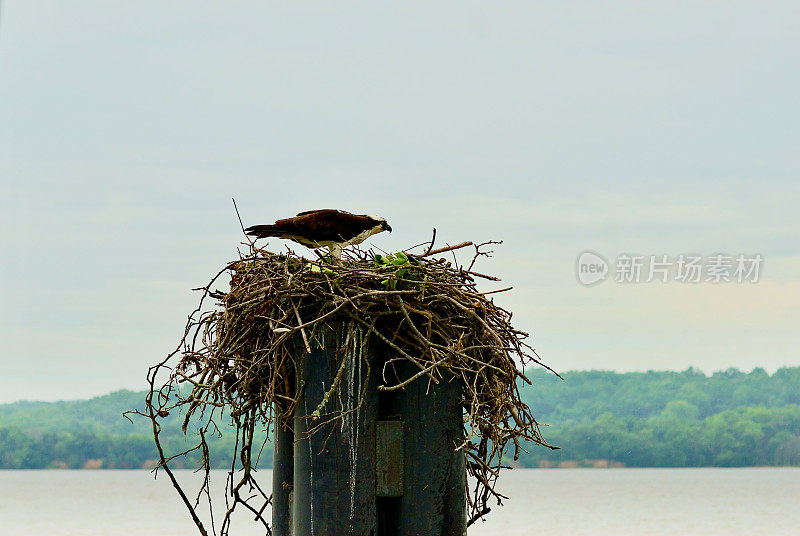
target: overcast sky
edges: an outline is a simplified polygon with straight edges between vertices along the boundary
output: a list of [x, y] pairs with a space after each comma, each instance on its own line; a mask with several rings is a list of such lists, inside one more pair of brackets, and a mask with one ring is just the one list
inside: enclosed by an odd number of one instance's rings
[[[681, 370], [693, 365], [709, 373], [732, 366], [747, 370], [800, 364], [800, 102], [800, 9], [797, 2], [403, 2], [133, 2], [5, 0], [0, 29], [0, 400], [80, 398], [124, 388], [143, 389], [147, 367], [173, 349], [198, 295], [192, 292], [235, 255], [241, 234], [230, 199], [235, 196], [246, 224], [267, 223], [305, 209], [332, 207], [386, 216], [395, 232], [374, 237], [373, 244], [394, 251], [425, 240], [435, 226], [442, 241], [503, 239], [493, 259], [479, 268], [499, 275], [515, 289], [496, 300], [514, 310], [517, 327], [529, 331], [541, 357], [556, 369]], [[761, 254], [764, 258], [758, 283], [616, 283], [613, 278], [587, 288], [576, 280], [576, 257], [589, 248], [613, 262], [618, 255]]]

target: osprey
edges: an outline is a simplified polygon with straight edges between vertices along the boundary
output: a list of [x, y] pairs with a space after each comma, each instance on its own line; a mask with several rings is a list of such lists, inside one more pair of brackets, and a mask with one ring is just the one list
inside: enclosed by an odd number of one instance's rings
[[344, 247], [361, 243], [370, 236], [381, 232], [385, 230], [391, 232], [391, 228], [384, 218], [353, 214], [345, 211], [332, 209], [322, 209], [302, 212], [291, 218], [280, 219], [271, 225], [257, 225], [249, 227], [245, 230], [247, 234], [258, 238], [275, 237], [291, 240], [311, 248], [317, 248], [327, 246], [333, 258], [340, 259]]

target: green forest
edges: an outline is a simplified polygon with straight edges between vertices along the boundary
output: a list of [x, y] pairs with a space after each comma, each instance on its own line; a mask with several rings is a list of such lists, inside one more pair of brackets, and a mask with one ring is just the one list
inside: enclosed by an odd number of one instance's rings
[[709, 376], [693, 368], [680, 372], [619, 373], [600, 371], [577, 371], [563, 374], [564, 381], [538, 370], [532, 375], [533, 387], [522, 390], [523, 397], [533, 409], [548, 442], [562, 449], [554, 451], [541, 448], [529, 449], [519, 460], [523, 466], [573, 465], [603, 465], [613, 462], [632, 467], [668, 467], [800, 465], [800, 367], [781, 368], [771, 375], [758, 367], [748, 374], [732, 368]]
[[[563, 380], [541, 369], [527, 372], [534, 386], [520, 385], [520, 391], [542, 425], [543, 436], [560, 450], [528, 445], [517, 461], [508, 458], [508, 464], [526, 467], [668, 467], [800, 465], [800, 367], [783, 368], [770, 375], [760, 368], [747, 373], [732, 369], [707, 375], [695, 369], [676, 372], [619, 373], [604, 371], [575, 371], [563, 373]], [[121, 391], [88, 400], [60, 402], [22, 402], [0, 405], [0, 469], [89, 468], [138, 469], [152, 467], [156, 456], [148, 420], [141, 418], [125, 419], [122, 412], [143, 406], [144, 392]], [[222, 436], [210, 440], [213, 466], [221, 468], [229, 467], [234, 444], [233, 434], [222, 430]], [[177, 449], [187, 444], [180, 431], [179, 416], [165, 422], [163, 435], [169, 449]], [[259, 466], [271, 466], [271, 448], [264, 448]], [[191, 457], [178, 461], [178, 466], [193, 467], [197, 460]]]

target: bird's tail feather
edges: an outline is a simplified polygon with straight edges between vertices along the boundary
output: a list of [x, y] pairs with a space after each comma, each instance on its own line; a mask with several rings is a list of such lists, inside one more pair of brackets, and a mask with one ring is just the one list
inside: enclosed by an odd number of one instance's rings
[[273, 225], [256, 225], [254, 226], [248, 227], [245, 231], [247, 235], [254, 236], [261, 238], [279, 236], [284, 233]]

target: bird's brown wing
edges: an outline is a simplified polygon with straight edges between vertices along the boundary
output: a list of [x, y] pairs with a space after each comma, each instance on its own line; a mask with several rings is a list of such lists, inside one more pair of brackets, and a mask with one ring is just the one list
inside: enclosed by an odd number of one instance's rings
[[301, 212], [296, 215], [297, 216], [302, 216], [311, 214], [316, 213], [329, 212], [333, 212], [347, 214], [351, 214], [348, 212], [336, 209], [316, 209], [314, 210], [310, 210]]
[[332, 209], [321, 209], [323, 210], [307, 211], [291, 218], [277, 220], [272, 227], [275, 231], [280, 231], [284, 234], [288, 235], [305, 237], [317, 241], [345, 241], [357, 235], [369, 226], [370, 221], [368, 216], [352, 214], [348, 212]]

